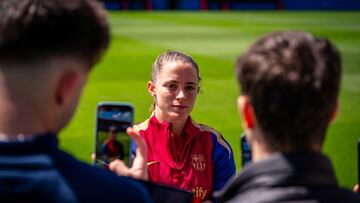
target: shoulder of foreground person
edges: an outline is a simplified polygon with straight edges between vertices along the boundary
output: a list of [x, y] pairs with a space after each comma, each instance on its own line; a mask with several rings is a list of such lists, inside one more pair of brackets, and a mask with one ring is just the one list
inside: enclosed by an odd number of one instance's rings
[[246, 165], [242, 170], [223, 190], [214, 196], [222, 202], [260, 202], [312, 202], [316, 203], [339, 202], [360, 202], [360, 195], [339, 187], [330, 161], [327, 157], [320, 153], [312, 152], [297, 152], [288, 154], [276, 153], [265, 159], [255, 162]]
[[342, 188], [330, 187], [315, 187], [289, 186], [269, 188], [265, 186], [261, 187], [255, 188], [236, 194], [230, 199], [225, 202], [230, 203], [254, 203], [277, 202], [291, 202], [298, 203], [302, 202], [323, 203], [353, 203], [360, 202], [360, 195], [352, 192], [348, 190]]
[[61, 175], [65, 180], [78, 198], [79, 202], [113, 202], [111, 203], [120, 202], [152, 202], [149, 194], [145, 187], [139, 182], [131, 178], [119, 176], [109, 171], [91, 166], [90, 166], [75, 159], [70, 155], [60, 151], [54, 156], [55, 165]]

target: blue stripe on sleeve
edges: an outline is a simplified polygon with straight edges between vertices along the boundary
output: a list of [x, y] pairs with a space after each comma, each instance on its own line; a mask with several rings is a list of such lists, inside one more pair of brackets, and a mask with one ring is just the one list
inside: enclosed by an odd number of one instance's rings
[[212, 158], [214, 170], [214, 191], [218, 191], [222, 189], [222, 188], [229, 179], [235, 175], [236, 169], [233, 153], [231, 147], [226, 140], [222, 137], [223, 142], [224, 140], [231, 150], [231, 152], [222, 144], [219, 143], [215, 134], [211, 133], [214, 145], [213, 147]]

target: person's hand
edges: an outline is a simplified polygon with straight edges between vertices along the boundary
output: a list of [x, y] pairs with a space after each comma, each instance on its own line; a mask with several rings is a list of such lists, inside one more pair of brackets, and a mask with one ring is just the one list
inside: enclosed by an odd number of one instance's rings
[[109, 169], [117, 174], [117, 175], [128, 176], [133, 178], [147, 181], [148, 179], [148, 170], [147, 166], [146, 149], [146, 145], [144, 141], [140, 135], [138, 131], [131, 127], [127, 128], [127, 134], [132, 137], [135, 142], [137, 146], [136, 152], [136, 156], [133, 161], [132, 167], [130, 168], [121, 160], [117, 159], [109, 163]]
[[359, 188], [360, 190], [359, 185], [360, 184], [356, 184], [353, 189], [353, 192], [358, 193], [359, 193]]

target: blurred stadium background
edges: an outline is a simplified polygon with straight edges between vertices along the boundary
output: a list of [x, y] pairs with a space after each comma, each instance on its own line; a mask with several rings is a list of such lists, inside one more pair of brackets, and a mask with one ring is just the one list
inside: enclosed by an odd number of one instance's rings
[[273, 9], [281, 10], [285, 9], [294, 10], [304, 9], [309, 10], [330, 9], [337, 10], [342, 10], [347, 9], [352, 10], [360, 8], [360, 4], [359, 0], [103, 0], [103, 1], [108, 9], [117, 10], [169, 10], [219, 10], [217, 9], [225, 10], [252, 9], [256, 10], [261, 9], [275, 10]]
[[146, 84], [150, 77], [151, 66], [157, 55], [168, 49], [180, 50], [192, 55], [199, 65], [203, 80], [201, 84], [202, 90], [198, 97], [192, 116], [198, 122], [207, 124], [220, 131], [231, 144], [235, 154], [237, 169], [241, 169], [240, 160], [239, 137], [242, 132], [241, 123], [236, 107], [236, 101], [239, 91], [233, 75], [234, 61], [247, 47], [259, 37], [270, 32], [282, 30], [304, 30], [319, 36], [326, 37], [333, 41], [341, 52], [343, 59], [343, 71], [340, 100], [340, 111], [337, 119], [329, 129], [324, 151], [333, 161], [340, 184], [350, 188], [357, 182], [357, 140], [360, 136], [360, 14], [360, 0], [205, 0], [107, 0], [103, 3], [109, 11], [109, 16], [112, 32], [112, 42], [109, 50], [91, 74], [74, 120], [60, 135], [61, 147], [85, 161], [91, 163], [90, 156], [94, 149], [95, 110], [97, 103], [101, 101], [124, 101], [132, 103], [135, 108], [135, 122], [140, 122], [149, 117], [149, 109], [152, 99], [147, 93]]

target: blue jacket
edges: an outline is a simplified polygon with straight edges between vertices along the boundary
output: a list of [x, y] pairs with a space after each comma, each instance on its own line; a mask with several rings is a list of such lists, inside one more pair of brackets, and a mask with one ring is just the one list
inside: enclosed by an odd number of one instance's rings
[[110, 172], [83, 163], [77, 160], [70, 155], [62, 151], [58, 147], [58, 142], [55, 134], [47, 134], [39, 136], [30, 141], [20, 142], [0, 142], [0, 202], [57, 202], [61, 203], [74, 202], [107, 202], [111, 203], [122, 202], [132, 202], [136, 203], [145, 202], [151, 202], [149, 193], [139, 182], [125, 177], [120, 177]]

